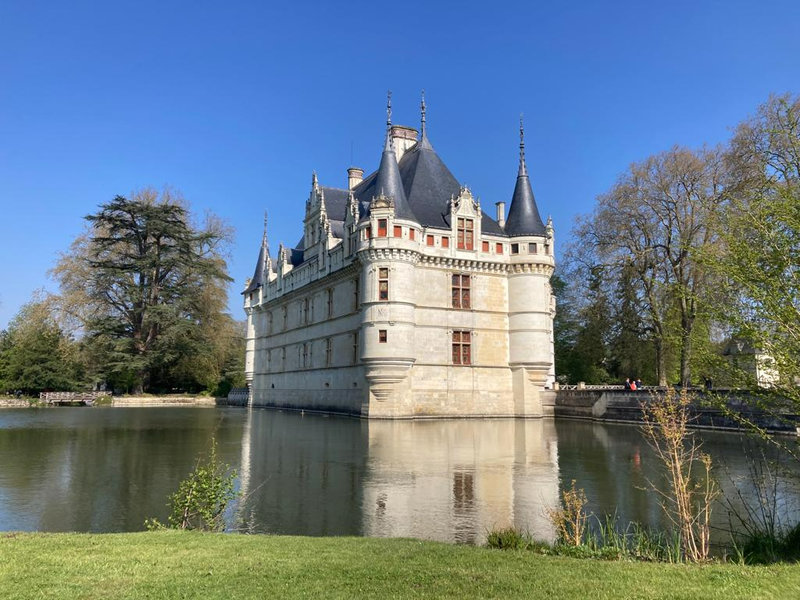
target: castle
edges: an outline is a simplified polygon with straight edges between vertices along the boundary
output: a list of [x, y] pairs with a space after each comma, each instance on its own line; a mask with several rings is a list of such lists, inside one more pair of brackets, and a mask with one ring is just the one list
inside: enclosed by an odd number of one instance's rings
[[553, 325], [555, 303], [549, 281], [554, 268], [554, 242], [552, 222], [542, 222], [533, 194], [524, 156], [524, 131], [520, 123], [519, 170], [506, 219], [505, 202], [496, 203], [496, 219], [486, 214], [468, 187], [461, 186], [436, 153], [426, 133], [424, 98], [420, 131], [391, 123], [391, 102], [389, 106], [384, 146], [378, 169], [365, 178], [363, 169], [349, 168], [347, 189], [323, 186], [314, 174], [303, 220], [303, 237], [293, 249], [281, 245], [276, 257], [270, 256], [265, 229], [255, 271], [243, 294], [247, 317], [246, 370], [250, 405], [357, 415], [366, 418], [509, 416], [542, 417], [542, 392], [554, 382]]

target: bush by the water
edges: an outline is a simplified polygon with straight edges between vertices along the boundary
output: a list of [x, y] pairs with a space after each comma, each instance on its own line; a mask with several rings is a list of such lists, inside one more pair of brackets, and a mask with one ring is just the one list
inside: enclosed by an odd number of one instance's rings
[[238, 496], [233, 487], [237, 472], [228, 465], [220, 462], [217, 457], [216, 440], [212, 439], [210, 452], [205, 462], [200, 456], [193, 471], [180, 483], [176, 492], [169, 497], [170, 514], [166, 526], [153, 517], [144, 523], [149, 530], [165, 528], [216, 531], [224, 529], [224, 516], [227, 506]]
[[487, 538], [486, 547], [505, 550], [527, 550], [547, 555], [608, 560], [620, 560], [624, 559], [651, 562], [683, 562], [679, 538], [647, 528], [636, 522], [631, 522], [623, 530], [615, 517], [607, 516], [604, 520], [596, 519], [592, 526], [585, 528], [579, 542], [574, 538], [559, 538], [552, 544], [534, 539], [528, 534], [512, 527], [489, 531]]
[[768, 564], [776, 562], [800, 562], [800, 522], [792, 528], [785, 532], [773, 532], [769, 533], [753, 531], [742, 540], [738, 540], [737, 550], [741, 560], [748, 564]]

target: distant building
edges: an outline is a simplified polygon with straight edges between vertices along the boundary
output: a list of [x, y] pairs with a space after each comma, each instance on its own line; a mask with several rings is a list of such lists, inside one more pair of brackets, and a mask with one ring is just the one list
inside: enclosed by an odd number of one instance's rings
[[728, 341], [723, 350], [723, 355], [735, 369], [739, 369], [753, 379], [759, 387], [772, 387], [780, 382], [780, 374], [777, 369], [773, 358], [765, 352], [754, 347], [749, 341], [737, 338], [733, 338]]
[[427, 136], [423, 100], [421, 136], [415, 129], [391, 124], [389, 112], [385, 142], [378, 169], [364, 178], [362, 168], [349, 168], [347, 190], [324, 186], [313, 175], [303, 223], [303, 237], [293, 249], [281, 245], [276, 257], [270, 256], [266, 228], [253, 278], [243, 292], [247, 324], [246, 374], [252, 405], [324, 411], [378, 418], [449, 416], [542, 416], [541, 391], [553, 383], [553, 321], [555, 305], [549, 281], [554, 268], [553, 224], [542, 222], [533, 194], [525, 162], [523, 132], [521, 126], [519, 169], [506, 220], [504, 202], [498, 202], [495, 220], [485, 213], [469, 189], [459, 183], [438, 156]]

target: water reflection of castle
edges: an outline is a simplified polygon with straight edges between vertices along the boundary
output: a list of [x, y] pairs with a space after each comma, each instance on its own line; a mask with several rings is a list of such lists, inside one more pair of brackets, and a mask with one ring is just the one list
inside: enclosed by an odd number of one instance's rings
[[252, 411], [242, 452], [243, 486], [250, 497], [243, 508], [242, 519], [274, 533], [313, 535], [354, 535], [412, 537], [481, 544], [488, 529], [513, 525], [544, 539], [553, 535], [543, 509], [556, 504], [558, 497], [558, 459], [553, 420], [434, 421], [366, 421], [275, 413], [271, 411]]

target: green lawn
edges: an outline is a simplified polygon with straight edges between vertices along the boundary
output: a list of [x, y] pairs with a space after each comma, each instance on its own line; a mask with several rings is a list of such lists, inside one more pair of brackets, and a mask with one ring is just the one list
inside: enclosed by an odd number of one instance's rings
[[573, 559], [401, 539], [339, 538], [318, 538], [167, 532], [123, 534], [0, 534], [0, 598], [361, 598], [545, 598], [552, 599], [699, 598], [742, 599], [769, 598], [800, 598], [800, 566], [747, 567], [735, 565], [689, 566]]

